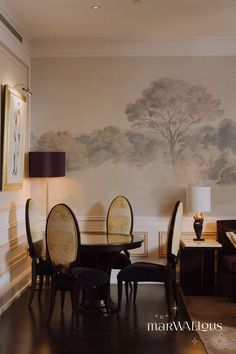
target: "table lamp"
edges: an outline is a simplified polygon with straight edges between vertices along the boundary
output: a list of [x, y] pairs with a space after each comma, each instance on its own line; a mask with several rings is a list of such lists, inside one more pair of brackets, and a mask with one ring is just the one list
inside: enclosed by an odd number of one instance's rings
[[210, 212], [211, 210], [211, 188], [209, 187], [200, 187], [194, 186], [196, 187], [192, 187], [188, 188], [187, 193], [187, 210], [193, 212], [194, 212], [193, 219], [194, 217], [194, 221], [193, 225], [196, 236], [196, 238], [194, 238], [194, 241], [204, 241], [204, 238], [200, 237], [202, 236], [203, 225], [204, 219], [203, 212]]
[[49, 203], [48, 184], [48, 178], [53, 177], [61, 177], [65, 176], [65, 152], [56, 152], [34, 151], [29, 153], [29, 177], [40, 178], [46, 178], [46, 217], [49, 211], [49, 206], [48, 201]]

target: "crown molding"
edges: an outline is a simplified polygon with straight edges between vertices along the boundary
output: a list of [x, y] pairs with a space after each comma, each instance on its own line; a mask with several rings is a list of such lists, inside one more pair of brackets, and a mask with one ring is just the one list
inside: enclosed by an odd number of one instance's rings
[[187, 39], [148, 41], [119, 41], [97, 40], [82, 41], [80, 40], [59, 40], [55, 41], [51, 40], [41, 40], [33, 41], [31, 46], [32, 52], [32, 57], [36, 58], [39, 57], [110, 57], [144, 57], [167, 56], [236, 56], [236, 38], [209, 38], [205, 39], [199, 38]]

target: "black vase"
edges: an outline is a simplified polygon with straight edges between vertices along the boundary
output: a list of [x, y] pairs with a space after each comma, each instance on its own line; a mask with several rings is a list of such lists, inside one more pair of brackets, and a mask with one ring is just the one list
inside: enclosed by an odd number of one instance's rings
[[197, 238], [193, 239], [196, 241], [205, 241], [203, 240], [205, 239], [201, 238], [203, 227], [203, 221], [194, 221], [194, 224], [193, 225], [195, 233]]

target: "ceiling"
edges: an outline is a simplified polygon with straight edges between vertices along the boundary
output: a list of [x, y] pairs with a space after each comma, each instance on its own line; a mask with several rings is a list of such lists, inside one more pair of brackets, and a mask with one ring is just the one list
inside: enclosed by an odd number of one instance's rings
[[[44, 40], [93, 40], [97, 39], [116, 40], [161, 40], [195, 38], [236, 38], [236, 0], [230, 0], [38, 0], [0, 0], [5, 11], [14, 21], [19, 31], [31, 41]], [[95, 5], [101, 6], [97, 11], [91, 8]]]

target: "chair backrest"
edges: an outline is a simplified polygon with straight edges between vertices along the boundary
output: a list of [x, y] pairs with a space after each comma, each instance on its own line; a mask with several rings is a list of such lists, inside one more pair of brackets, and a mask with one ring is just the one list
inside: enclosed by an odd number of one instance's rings
[[43, 239], [44, 235], [42, 229], [41, 216], [33, 200], [32, 199], [28, 199], [26, 203], [25, 211], [25, 215], [26, 231], [29, 248], [29, 253], [32, 258], [41, 258], [42, 254], [43, 243]]
[[60, 265], [64, 268], [69, 268], [72, 263], [78, 261], [78, 254], [80, 242], [80, 233], [78, 223], [76, 218], [73, 212], [67, 205], [63, 204], [56, 204], [51, 210], [49, 214], [47, 219], [46, 230], [46, 240], [47, 250], [49, 257], [51, 261], [54, 265]]
[[170, 263], [177, 263], [180, 244], [181, 234], [182, 229], [183, 209], [183, 205], [181, 201], [177, 201], [173, 210], [171, 218], [169, 224], [167, 238], [167, 262]]
[[131, 205], [127, 198], [123, 196], [117, 196], [117, 197], [113, 199], [109, 207], [107, 215], [107, 221], [106, 223], [107, 233], [120, 234], [129, 235], [132, 233], [133, 227], [133, 214]]

